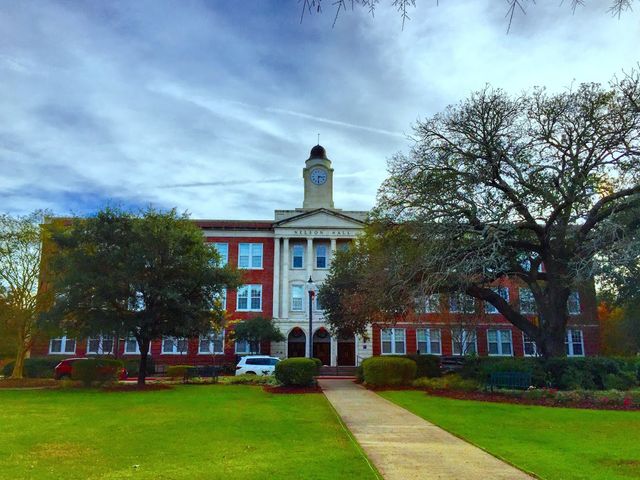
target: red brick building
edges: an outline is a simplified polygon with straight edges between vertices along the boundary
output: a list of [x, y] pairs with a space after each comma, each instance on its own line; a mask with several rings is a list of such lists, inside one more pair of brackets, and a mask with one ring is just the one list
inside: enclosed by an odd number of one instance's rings
[[[371, 355], [425, 353], [440, 355], [461, 355], [468, 354], [513, 356], [536, 355], [535, 345], [493, 308], [469, 297], [432, 296], [421, 301], [414, 318], [389, 328], [371, 327], [368, 338], [334, 338], [327, 327], [319, 304], [313, 303], [312, 310], [314, 320], [311, 333], [308, 324], [307, 280], [311, 277], [318, 286], [325, 279], [335, 251], [351, 242], [362, 230], [367, 212], [335, 209], [333, 199], [333, 169], [324, 149], [318, 145], [312, 149], [303, 169], [304, 189], [303, 207], [290, 210], [276, 210], [273, 221], [193, 220], [202, 230], [204, 240], [215, 245], [225, 262], [237, 267], [244, 274], [244, 286], [225, 294], [226, 309], [235, 323], [256, 316], [273, 317], [286, 338], [285, 342], [260, 345], [260, 352], [281, 357], [304, 356], [311, 346], [314, 355], [328, 365], [354, 366]], [[217, 337], [190, 339], [163, 338], [152, 341], [150, 352], [155, 364], [210, 364], [235, 363], [238, 357], [250, 353], [247, 343], [231, 341], [232, 324]], [[577, 356], [597, 354], [599, 337], [595, 291], [591, 286], [572, 295], [568, 306], [571, 318], [567, 336], [567, 354]], [[61, 355], [70, 356], [114, 354], [121, 358], [135, 358], [139, 352], [135, 341], [106, 335], [88, 339], [57, 338], [38, 342], [32, 347], [31, 356]], [[535, 305], [529, 291], [515, 282], [506, 280], [496, 287], [502, 296], [528, 314], [535, 315]]]

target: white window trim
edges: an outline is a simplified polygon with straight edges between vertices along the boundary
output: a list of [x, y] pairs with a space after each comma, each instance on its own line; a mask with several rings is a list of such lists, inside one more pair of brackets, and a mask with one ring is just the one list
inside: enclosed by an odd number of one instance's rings
[[[112, 355], [114, 352], [116, 341], [115, 336], [111, 335], [112, 345], [111, 351], [105, 352], [103, 349], [103, 340], [105, 335], [102, 334], [94, 337], [88, 337], [87, 340], [86, 351], [85, 349], [86, 355]], [[93, 339], [99, 339], [99, 352], [90, 352], [89, 349], [90, 341]]]
[[[407, 340], [406, 337], [406, 328], [390, 328], [386, 329], [380, 329], [380, 349], [381, 355], [406, 355], [407, 348], [406, 347]], [[382, 332], [385, 330], [391, 330], [391, 352], [383, 353], [383, 337]], [[404, 352], [396, 352], [396, 330], [403, 330], [403, 336]]]
[[[584, 336], [584, 331], [580, 329], [568, 329], [565, 337], [565, 341], [568, 347], [568, 351], [567, 356], [570, 357], [585, 357]], [[573, 346], [572, 335], [572, 331], [580, 331], [580, 341], [582, 352], [582, 354], [574, 354], [573, 350]]]
[[222, 288], [220, 293], [215, 295], [215, 297], [221, 299], [222, 301], [222, 309], [226, 311], [227, 309], [227, 290], [226, 288]]
[[[501, 296], [508, 304], [510, 298], [509, 291], [508, 287], [502, 286], [490, 288], [497, 294]], [[500, 314], [496, 307], [489, 302], [485, 301], [485, 308], [484, 310], [486, 314]], [[500, 291], [506, 291], [506, 296], [500, 295]]]
[[580, 296], [578, 291], [572, 291], [571, 293], [570, 291], [570, 296], [575, 294], [577, 301], [577, 311], [573, 311], [569, 309], [569, 298], [567, 301], [567, 313], [570, 315], [579, 315], [582, 313], [581, 302]]
[[[539, 356], [536, 342], [532, 339], [531, 339], [527, 342], [526, 339], [527, 338], [526, 334], [522, 333], [523, 349], [523, 356], [526, 357], [531, 357], [531, 358]], [[526, 351], [526, 343], [527, 343], [532, 343], [534, 348], [534, 354], [527, 354]]]
[[238, 355], [244, 355], [259, 354], [261, 350], [261, 345], [259, 341], [258, 344], [258, 352], [251, 352], [250, 343], [249, 341], [245, 341], [248, 349], [248, 351], [242, 352], [238, 351], [238, 343], [237, 339], [234, 343], [234, 353]]
[[[237, 289], [236, 308], [236, 312], [262, 312], [263, 301], [262, 288], [262, 284], [250, 284], [241, 286]], [[252, 291], [255, 289], [259, 289], [260, 293], [260, 305], [258, 309], [252, 309], [251, 306]], [[247, 290], [247, 308], [243, 309], [239, 308], [239, 303], [240, 295], [241, 291], [246, 288]]]
[[[229, 243], [223, 242], [213, 242], [213, 245], [219, 255], [221, 259], [221, 266], [225, 266], [228, 264], [229, 250]], [[218, 245], [224, 245], [226, 246], [226, 250], [225, 255], [222, 255], [222, 254], [218, 248]]]
[[[262, 270], [264, 263], [264, 247], [263, 243], [250, 243], [244, 242], [238, 244], [238, 269], [247, 270]], [[244, 267], [240, 266], [241, 248], [244, 244], [249, 246], [249, 253], [248, 257], [249, 263], [248, 267]], [[257, 247], [259, 245], [261, 250], [260, 261], [260, 266], [253, 266], [253, 249]]]
[[[181, 337], [163, 336], [161, 339], [161, 350], [160, 354], [163, 355], [187, 355], [188, 353], [188, 339], [186, 339], [187, 341], [187, 350], [186, 350], [182, 352], [177, 351], [178, 340], [185, 340], [185, 338]], [[175, 351], [168, 352], [164, 350], [164, 340], [169, 338], [173, 338], [175, 340], [174, 344], [176, 349]]]
[[538, 312], [534, 311], [523, 310], [522, 305], [522, 294], [525, 290], [526, 291], [530, 292], [532, 299], [535, 305], [535, 298], [533, 295], [533, 293], [530, 288], [523, 287], [519, 287], [519, 309], [521, 314], [526, 315], [534, 315]]
[[462, 345], [466, 345], [471, 343], [467, 341], [467, 336], [472, 335], [474, 340], [474, 347], [475, 351], [470, 354], [478, 355], [477, 333], [476, 331], [462, 328], [460, 329], [461, 337], [461, 349], [460, 353], [454, 353], [456, 339], [453, 331], [451, 332], [452, 356], [464, 356], [469, 354], [470, 352], [463, 352]]
[[[510, 357], [514, 356], [513, 333], [512, 331], [508, 329], [491, 328], [486, 330], [487, 344], [487, 355], [494, 357]], [[509, 332], [510, 338], [511, 349], [511, 353], [502, 353], [502, 341], [500, 332]], [[498, 353], [493, 354], [489, 352], [489, 331], [496, 331], [496, 336], [498, 349]]]
[[[472, 314], [476, 313], [476, 305], [475, 298], [469, 296], [461, 293], [457, 295], [458, 299], [462, 299], [464, 295], [472, 299], [473, 303], [473, 308], [470, 310], [453, 310], [451, 300], [455, 297], [450, 297], [449, 300], [449, 312], [451, 313], [462, 314]], [[458, 305], [464, 304], [464, 302], [460, 301], [462, 302], [458, 302]]]
[[[303, 312], [306, 310], [305, 307], [305, 289], [303, 284], [293, 284], [291, 285], [291, 289], [290, 310], [293, 312]], [[294, 306], [294, 298], [300, 298], [301, 300], [301, 308], [299, 309], [295, 309]], [[302, 293], [301, 297], [294, 297], [294, 289], [296, 288], [300, 288], [302, 292]]]
[[[305, 244], [293, 244], [291, 248], [291, 269], [294, 270], [301, 270], [305, 269], [305, 257], [306, 257], [305, 253], [306, 249], [304, 245]], [[295, 248], [297, 247], [302, 249], [302, 266], [298, 267], [294, 267], [294, 260], [295, 254], [294, 256]]]
[[[65, 335], [64, 336], [51, 338], [49, 344], [49, 355], [75, 355], [77, 348], [77, 340], [69, 338]], [[53, 340], [61, 340], [61, 352], [55, 352], [51, 350]], [[65, 352], [67, 340], [74, 340], [74, 348], [73, 352]]]
[[[315, 246], [314, 265], [314, 269], [317, 270], [327, 270], [329, 267], [330, 251], [330, 247], [326, 245], [322, 244]], [[325, 250], [325, 266], [323, 267], [318, 267], [318, 259], [323, 257], [318, 256], [318, 252], [320, 248], [324, 248]]]
[[222, 351], [215, 351], [215, 346], [214, 348], [215, 343], [210, 336], [207, 336], [209, 340], [209, 347], [214, 351], [201, 351], [201, 342], [203, 338], [201, 335], [198, 339], [198, 355], [220, 355], [224, 354], [225, 346], [225, 330], [223, 329], [219, 334], [222, 338]]
[[[417, 328], [416, 331], [416, 350], [417, 352], [419, 343], [418, 336], [418, 331], [423, 330], [427, 331], [426, 337], [427, 351], [425, 352], [420, 351], [420, 354], [431, 355], [438, 355], [438, 356], [442, 355], [442, 330], [435, 328]], [[433, 353], [431, 346], [431, 335], [432, 331], [436, 331], [436, 329], [439, 333], [439, 341], [438, 339], [440, 353]]]
[[[138, 343], [135, 337], [127, 337], [123, 339], [123, 355], [140, 355], [140, 351]], [[126, 347], [126, 343], [128, 339], [136, 341], [135, 342], [136, 348], [135, 352], [127, 352]], [[149, 345], [148, 352], [148, 356], [151, 356], [151, 347], [152, 343], [150, 340]]]

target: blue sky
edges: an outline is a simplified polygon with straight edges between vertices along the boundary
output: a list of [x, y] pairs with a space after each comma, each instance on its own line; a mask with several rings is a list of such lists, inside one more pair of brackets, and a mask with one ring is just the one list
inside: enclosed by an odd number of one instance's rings
[[60, 215], [87, 214], [108, 202], [128, 206], [178, 207], [198, 218], [270, 219], [274, 209], [302, 206], [301, 170], [318, 132], [335, 169], [335, 203], [341, 209], [369, 209], [375, 202], [376, 190], [385, 176], [386, 160], [396, 152], [408, 150], [412, 124], [436, 113], [488, 83], [516, 93], [538, 84], [556, 91], [582, 81], [604, 82], [640, 61], [640, 15], [632, 11], [618, 20], [606, 13], [606, 1], [589, 1], [573, 15], [566, 2], [540, 2], [515, 18], [510, 34], [506, 35], [505, 4], [495, 0], [419, 1], [403, 31], [398, 14], [383, 0], [373, 20], [363, 9], [341, 15], [334, 29], [330, 1], [322, 15], [306, 16], [301, 24], [298, 0], [46, 2], [2, 2], [0, 15], [0, 211], [22, 213], [45, 207]]

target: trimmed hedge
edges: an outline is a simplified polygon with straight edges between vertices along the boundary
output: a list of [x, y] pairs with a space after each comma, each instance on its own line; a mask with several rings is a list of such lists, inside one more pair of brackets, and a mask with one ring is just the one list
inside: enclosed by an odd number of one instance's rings
[[[41, 358], [28, 358], [24, 360], [24, 365], [23, 376], [26, 378], [54, 378], [54, 370], [58, 363], [65, 358], [57, 357], [43, 357]], [[11, 376], [15, 362], [13, 361], [3, 366], [2, 373], [5, 377]]]
[[286, 386], [309, 386], [314, 384], [314, 377], [318, 372], [318, 364], [314, 359], [306, 358], [291, 358], [282, 360], [275, 365], [275, 377], [280, 383]]
[[366, 359], [362, 363], [365, 384], [374, 386], [410, 385], [415, 378], [417, 367], [416, 362], [408, 358], [398, 357], [386, 357], [380, 356]]
[[102, 384], [116, 381], [120, 371], [124, 366], [122, 361], [110, 359], [85, 359], [87, 360], [77, 361], [73, 363], [71, 376], [72, 380], [77, 380], [82, 382], [85, 386], [89, 386], [95, 383]]
[[318, 358], [315, 358], [315, 357], [311, 359], [316, 363], [317, 367], [317, 371], [316, 375], [319, 373], [320, 369], [323, 365], [322, 361]]
[[406, 357], [415, 362], [417, 367], [416, 372], [416, 378], [426, 377], [433, 378], [442, 376], [440, 365], [440, 357], [433, 355], [420, 355], [416, 354], [414, 355], [407, 355]]
[[195, 370], [195, 367], [190, 365], [172, 365], [167, 368], [166, 374], [168, 377], [185, 379], [187, 377], [187, 373], [192, 369]]
[[470, 392], [479, 390], [481, 386], [477, 380], [471, 379], [466, 379], [457, 374], [451, 374], [436, 378], [422, 377], [415, 379], [412, 384], [414, 387], [431, 389], [436, 390], [456, 390]]
[[[140, 360], [138, 359], [136, 360], [133, 359], [129, 360], [125, 360], [124, 365], [129, 375], [133, 377], [138, 376], [139, 370]], [[146, 372], [147, 376], [155, 375], [155, 365], [151, 356], [152, 355], [147, 355], [147, 367]]]
[[532, 384], [537, 387], [550, 387], [562, 390], [626, 390], [638, 385], [639, 381], [640, 359], [632, 358], [596, 357], [573, 358], [561, 357], [548, 359], [536, 358], [487, 358], [474, 357], [466, 359], [460, 374], [465, 378], [474, 379], [482, 383], [487, 383], [492, 372], [498, 372], [509, 371], [530, 373], [532, 377]]

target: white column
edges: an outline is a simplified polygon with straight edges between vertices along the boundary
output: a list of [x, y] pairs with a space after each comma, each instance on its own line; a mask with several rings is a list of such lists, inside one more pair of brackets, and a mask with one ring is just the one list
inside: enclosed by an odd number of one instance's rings
[[273, 318], [280, 318], [280, 313], [279, 309], [280, 301], [280, 238], [274, 238], [274, 259], [273, 282]]
[[288, 319], [289, 315], [289, 260], [290, 256], [289, 247], [289, 238], [284, 237], [283, 240], [283, 244], [281, 256], [282, 262], [282, 285], [281, 308], [281, 313], [280, 318]]
[[306, 276], [307, 276], [306, 280], [312, 276], [314, 263], [313, 240], [312, 238], [307, 238], [307, 257], [306, 268], [307, 272]]
[[333, 366], [337, 366], [337, 351], [338, 345], [337, 338], [334, 334], [331, 337], [331, 344], [330, 365]]
[[337, 249], [337, 243], [336, 238], [331, 238], [330, 241], [331, 242], [330, 247], [330, 253], [331, 251], [330, 258], [330, 262], [332, 263], [334, 257]]

